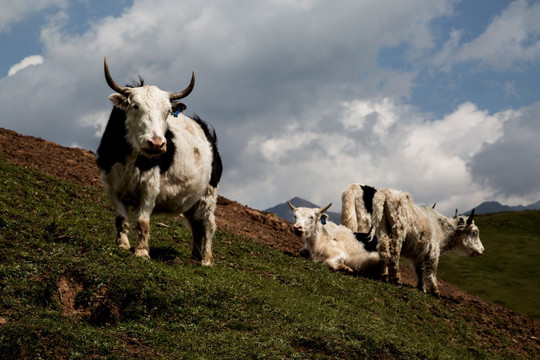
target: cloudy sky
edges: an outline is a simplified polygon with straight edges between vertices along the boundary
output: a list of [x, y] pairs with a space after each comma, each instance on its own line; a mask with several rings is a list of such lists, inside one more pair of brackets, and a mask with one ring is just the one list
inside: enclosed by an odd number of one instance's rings
[[9, 0], [0, 6], [0, 126], [65, 145], [95, 150], [111, 109], [103, 73], [103, 56], [107, 56], [112, 75], [118, 83], [128, 83], [140, 74], [146, 82], [174, 92], [187, 86], [192, 70], [198, 76], [194, 92], [185, 100], [188, 115], [195, 113], [216, 127], [225, 168], [220, 190], [223, 196], [262, 210], [297, 196], [322, 205], [332, 201], [334, 211], [340, 211], [342, 190], [352, 181], [409, 191], [418, 203], [436, 204], [439, 211], [450, 215], [457, 206], [463, 212], [488, 199], [512, 205], [527, 204], [540, 200], [540, 2], [491, 0], [460, 1], [446, 0], [335, 0], [249, 0], [121, 0]]

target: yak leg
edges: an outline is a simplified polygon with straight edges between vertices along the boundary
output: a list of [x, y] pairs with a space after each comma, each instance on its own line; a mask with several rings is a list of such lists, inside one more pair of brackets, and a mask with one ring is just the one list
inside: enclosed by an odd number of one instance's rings
[[[426, 276], [426, 280], [427, 284], [429, 287], [431, 292], [437, 296], [440, 294], [437, 283], [436, 275], [438, 264], [438, 257], [434, 258], [429, 258], [426, 262], [424, 267]], [[425, 287], [424, 290], [425, 292]]]
[[377, 252], [378, 252], [381, 259], [382, 266], [381, 275], [383, 281], [388, 281], [389, 273], [390, 253], [389, 249], [390, 239], [388, 235], [384, 233], [380, 233], [378, 236]]
[[150, 225], [149, 220], [145, 219], [139, 219], [137, 222], [136, 228], [138, 235], [138, 240], [135, 249], [135, 255], [145, 259], [150, 259], [149, 252], [149, 244], [148, 244], [150, 229]]
[[145, 259], [150, 259], [149, 250], [150, 218], [154, 208], [157, 195], [159, 194], [159, 183], [160, 179], [159, 174], [159, 170], [157, 168], [149, 172], [145, 173], [145, 183], [144, 190], [140, 196], [136, 227], [138, 235], [138, 239], [135, 248], [135, 255]]
[[120, 247], [126, 250], [130, 250], [130, 243], [128, 237], [128, 229], [129, 225], [126, 219], [122, 215], [118, 215], [116, 218], [116, 222], [115, 223], [117, 232], [116, 235], [116, 244]]
[[128, 229], [129, 225], [128, 223], [129, 217], [128, 212], [125, 206], [119, 198], [115, 190], [109, 187], [107, 190], [110, 199], [115, 209], [116, 215], [115, 225], [116, 229], [116, 244], [120, 247], [126, 250], [130, 250], [130, 243], [128, 237]]
[[417, 277], [418, 282], [417, 283], [417, 288], [421, 291], [425, 293], [426, 291], [425, 283], [424, 278], [424, 271], [425, 265], [424, 267], [424, 262], [418, 262], [420, 263], [415, 263], [415, 270]]
[[324, 265], [335, 271], [344, 271], [349, 273], [353, 273], [354, 271], [351, 267], [347, 266], [344, 262], [345, 258], [344, 254], [339, 254], [339, 255], [329, 258], [325, 261], [324, 260]]
[[389, 251], [390, 255], [389, 268], [389, 278], [390, 282], [399, 284], [401, 282], [401, 278], [399, 270], [399, 263], [402, 245], [402, 241], [401, 237], [397, 236], [390, 237]]
[[205, 266], [213, 266], [212, 245], [212, 241], [216, 228], [214, 213], [216, 207], [217, 197], [217, 188], [210, 186], [209, 185], [206, 192], [203, 196], [185, 215], [189, 223], [192, 230], [193, 242], [192, 254], [191, 257]]

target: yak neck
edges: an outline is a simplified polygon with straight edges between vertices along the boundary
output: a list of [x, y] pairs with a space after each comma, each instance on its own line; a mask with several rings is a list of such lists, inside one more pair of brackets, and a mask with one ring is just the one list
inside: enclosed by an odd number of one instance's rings
[[324, 237], [329, 235], [328, 231], [327, 231], [326, 227], [319, 222], [316, 226], [316, 229], [313, 234], [305, 238], [306, 243], [308, 243], [313, 250], [317, 251], [318, 248], [322, 245], [321, 242], [324, 241]]
[[443, 234], [442, 234], [440, 246], [440, 252], [443, 253], [448, 251], [453, 248], [457, 240], [457, 237], [459, 232], [456, 228], [454, 224], [452, 223], [452, 219], [440, 216], [439, 221], [440, 226]]

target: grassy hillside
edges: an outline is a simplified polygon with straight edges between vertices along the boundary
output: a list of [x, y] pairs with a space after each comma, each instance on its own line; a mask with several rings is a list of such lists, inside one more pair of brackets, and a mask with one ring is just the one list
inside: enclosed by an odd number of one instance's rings
[[453, 253], [442, 256], [439, 268], [439, 277], [485, 299], [540, 319], [540, 211], [525, 211], [523, 212], [509, 212], [475, 216], [475, 222], [480, 230], [480, 236], [486, 250], [485, 255], [474, 259], [465, 258]]
[[[214, 241], [215, 267], [203, 268], [189, 262], [191, 237], [189, 231], [171, 218], [153, 216], [150, 242], [152, 261], [144, 261], [114, 246], [113, 213], [101, 190], [61, 181], [36, 172], [9, 165], [0, 153], [0, 341], [1, 358], [60, 358], [64, 359], [111, 358], [220, 359], [261, 358], [280, 359], [439, 358], [443, 359], [514, 358], [531, 358], [538, 355], [539, 346], [531, 341], [531, 330], [511, 323], [501, 323], [488, 331], [476, 320], [483, 316], [471, 305], [425, 295], [412, 288], [389, 285], [363, 278], [334, 273], [315, 263], [241, 240], [219, 230]], [[169, 227], [159, 227], [157, 223], [166, 223]]]

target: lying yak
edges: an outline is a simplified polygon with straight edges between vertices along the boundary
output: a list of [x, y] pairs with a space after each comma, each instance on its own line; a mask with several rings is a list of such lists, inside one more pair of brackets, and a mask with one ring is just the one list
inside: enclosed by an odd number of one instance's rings
[[366, 270], [379, 264], [380, 260], [377, 252], [368, 252], [350, 229], [327, 220], [327, 215], [323, 213], [332, 205], [330, 204], [323, 208], [316, 208], [294, 207], [289, 201], [288, 203], [294, 214], [295, 222], [293, 227], [295, 234], [304, 240], [304, 246], [301, 252], [307, 253], [314, 261], [322, 263], [326, 266], [334, 270], [339, 270], [347, 272], [357, 272]]

